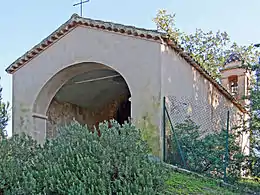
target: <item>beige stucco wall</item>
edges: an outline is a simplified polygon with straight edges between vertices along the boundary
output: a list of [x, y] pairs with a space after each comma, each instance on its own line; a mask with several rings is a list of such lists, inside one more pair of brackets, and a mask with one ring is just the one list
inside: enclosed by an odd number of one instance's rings
[[[127, 36], [111, 32], [106, 32], [84, 27], [78, 27], [71, 32], [16, 72], [13, 74], [13, 133], [26, 132], [42, 143], [46, 137], [46, 130], [48, 118], [47, 111], [52, 99], [60, 87], [73, 76], [99, 66], [92, 63], [102, 64], [119, 72], [124, 78], [127, 83], [131, 93], [132, 118], [136, 123], [144, 116], [150, 116], [153, 122], [157, 128], [154, 133], [161, 133], [159, 128], [162, 123], [162, 100], [163, 96], [169, 96], [173, 97], [179, 101], [188, 101], [188, 110], [192, 113], [194, 121], [200, 125], [204, 125], [204, 129], [211, 129], [212, 125], [217, 129], [223, 126], [226, 116], [225, 107], [231, 108], [231, 117], [232, 125], [237, 122], [236, 117], [240, 118], [244, 115], [228, 100], [206, 79], [190, 65], [176, 54], [170, 49], [159, 42], [146, 40], [135, 37]], [[82, 64], [77, 67], [76, 64]]]
[[[171, 113], [172, 119], [175, 123], [179, 123], [183, 122], [185, 118], [189, 116], [196, 124], [200, 126], [201, 131], [208, 132], [219, 131], [224, 128], [226, 129], [227, 113], [228, 109], [230, 112], [230, 129], [243, 125], [245, 114], [243, 113], [215, 87], [193, 67], [181, 58], [174, 52], [163, 44], [161, 49], [162, 55], [162, 70], [161, 74], [162, 82], [162, 95], [167, 97], [166, 102], [172, 109]], [[245, 148], [248, 144], [248, 135], [242, 135], [239, 143]]]
[[[160, 94], [160, 78], [158, 74], [160, 71], [160, 44], [154, 41], [148, 41], [134, 37], [126, 36], [110, 32], [101, 31], [84, 27], [78, 27], [72, 31], [16, 72], [13, 74], [13, 133], [25, 132], [31, 135], [39, 141], [43, 142], [46, 136], [45, 127], [46, 129], [46, 114], [48, 105], [58, 89], [70, 78], [72, 73], [82, 73], [82, 71], [88, 71], [88, 64], [84, 64], [78, 69], [76, 68], [69, 72], [67, 71], [63, 72], [59, 78], [55, 80], [55, 75], [71, 65], [86, 62], [96, 62], [105, 65], [117, 71], [123, 76], [127, 83], [131, 93], [132, 109], [131, 107], [133, 121], [140, 118], [147, 113], [158, 113], [155, 117], [155, 123], [159, 124], [159, 114], [152, 106], [154, 98], [159, 100]], [[39, 95], [44, 88], [44, 92], [39, 102]], [[53, 82], [47, 82], [52, 78]]]

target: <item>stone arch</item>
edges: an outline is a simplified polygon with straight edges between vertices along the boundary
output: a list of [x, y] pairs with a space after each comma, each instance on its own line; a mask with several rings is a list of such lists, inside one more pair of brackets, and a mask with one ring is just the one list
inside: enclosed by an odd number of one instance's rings
[[[57, 93], [68, 81], [77, 76], [81, 74], [91, 72], [89, 71], [102, 70], [109, 70], [117, 72], [123, 79], [129, 91], [130, 96], [132, 95], [131, 88], [127, 80], [121, 72], [117, 70], [113, 67], [96, 62], [80, 62], [82, 63], [78, 63], [70, 65], [64, 68], [52, 76], [44, 85], [40, 90], [34, 102], [32, 109], [33, 113], [32, 112], [35, 132], [43, 131], [44, 128], [44, 140], [46, 137], [46, 133], [48, 116], [47, 115], [48, 109], [52, 101]], [[130, 117], [132, 114], [131, 112]], [[40, 141], [43, 142], [43, 140]]]

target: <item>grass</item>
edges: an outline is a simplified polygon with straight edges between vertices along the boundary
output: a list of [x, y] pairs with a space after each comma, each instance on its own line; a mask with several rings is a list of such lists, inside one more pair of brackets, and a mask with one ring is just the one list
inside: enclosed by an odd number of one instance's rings
[[220, 187], [219, 182], [216, 181], [211, 179], [198, 177], [197, 176], [185, 174], [186, 173], [173, 172], [170, 177], [166, 183], [167, 188], [164, 192], [163, 194], [167, 195], [168, 194], [174, 194], [178, 195], [179, 194], [183, 195], [187, 194], [202, 195], [231, 195], [241, 194], [241, 193], [233, 191], [230, 189], [224, 187]]
[[191, 195], [233, 195], [260, 194], [260, 185], [259, 181], [251, 180], [247, 179], [241, 180], [235, 185], [224, 184], [222, 181], [207, 177], [202, 176], [198, 174], [172, 166], [167, 165], [166, 168], [170, 175], [169, 179], [166, 182], [165, 190], [160, 194], [167, 195], [173, 194], [179, 195], [177, 194], [186, 195], [184, 194]]
[[238, 184], [241, 188], [251, 190], [259, 193], [256, 194], [260, 194], [260, 179], [258, 178], [254, 178], [256, 179], [243, 179], [238, 182]]

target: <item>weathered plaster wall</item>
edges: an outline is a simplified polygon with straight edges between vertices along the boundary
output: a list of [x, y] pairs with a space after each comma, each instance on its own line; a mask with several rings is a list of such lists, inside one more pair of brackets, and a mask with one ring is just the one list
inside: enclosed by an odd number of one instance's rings
[[56, 136], [58, 128], [62, 126], [70, 123], [74, 120], [75, 120], [84, 125], [88, 125], [89, 128], [91, 128], [99, 122], [108, 121], [115, 118], [118, 107], [119, 106], [121, 102], [125, 97], [122, 96], [112, 101], [107, 103], [103, 108], [99, 108], [98, 110], [91, 110], [84, 108], [78, 106], [70, 103], [62, 102], [58, 102], [57, 100], [53, 99], [48, 110], [47, 114], [48, 118], [47, 123], [46, 137], [48, 138], [52, 138]]
[[[183, 121], [186, 117], [190, 117], [197, 125], [201, 126], [201, 130], [204, 132], [220, 131], [222, 128], [226, 128], [227, 115], [227, 111], [230, 110], [230, 127], [232, 128], [243, 125], [244, 114], [228, 99], [202, 75], [193, 67], [185, 61], [174, 52], [166, 46], [162, 45], [162, 69], [161, 74], [162, 82], [162, 96], [169, 97], [168, 104], [176, 111], [172, 111], [172, 118], [175, 123]], [[244, 136], [243, 147], [247, 144], [247, 140]]]
[[236, 97], [240, 101], [243, 106], [247, 105], [250, 103], [249, 100], [245, 100], [244, 98], [245, 94], [247, 97], [250, 87], [250, 81], [251, 75], [249, 71], [242, 68], [237, 68], [235, 69], [230, 69], [224, 70], [220, 73], [222, 74], [221, 83], [227, 90], [230, 90], [229, 81], [229, 77], [233, 75], [237, 75], [238, 77], [238, 93]]
[[[65, 36], [38, 56], [30, 61], [13, 75], [13, 133], [25, 132], [31, 135], [40, 142], [44, 142], [46, 136], [47, 118], [47, 109], [53, 98], [60, 87], [67, 81], [78, 74], [92, 70], [92, 69], [104, 67], [113, 69], [120, 73], [126, 81], [131, 92], [132, 112], [132, 117], [134, 121], [139, 120], [146, 116], [150, 117], [150, 121], [155, 125], [155, 134], [159, 133], [159, 127], [163, 113], [158, 110], [161, 108], [161, 101], [163, 96], [171, 96], [176, 98], [181, 101], [186, 99], [192, 102], [188, 107], [194, 117], [194, 121], [200, 124], [200, 121], [207, 121], [207, 124], [213, 124], [217, 126], [226, 116], [222, 108], [228, 106], [233, 110], [231, 118], [232, 123], [235, 123], [235, 117], [239, 117], [243, 114], [238, 111], [232, 103], [228, 100], [206, 79], [185, 61], [171, 50], [158, 42], [151, 40], [151, 41], [115, 33], [102, 31], [85, 27], [78, 27]], [[206, 105], [201, 108], [197, 108], [193, 105]]]
[[[160, 114], [153, 109], [153, 98], [159, 99], [160, 93], [160, 44], [155, 41], [145, 40], [131, 36], [127, 36], [111, 32], [106, 32], [86, 27], [78, 27], [75, 29], [35, 58], [30, 61], [13, 75], [13, 133], [25, 132], [31, 135], [40, 142], [44, 142], [46, 135], [46, 119], [47, 109], [52, 99], [60, 87], [67, 81], [74, 76], [100, 66], [92, 64], [93, 62], [104, 65], [117, 71], [123, 76], [127, 83], [131, 93], [131, 98], [132, 104], [131, 110], [133, 120], [137, 120], [147, 113], [157, 113], [154, 121], [158, 127]], [[70, 69], [75, 64], [79, 64], [82, 63], [82, 67], [69, 70], [62, 72], [66, 68]], [[21, 128], [21, 117], [28, 122], [26, 127]], [[27, 110], [26, 115], [21, 112], [22, 107]]]

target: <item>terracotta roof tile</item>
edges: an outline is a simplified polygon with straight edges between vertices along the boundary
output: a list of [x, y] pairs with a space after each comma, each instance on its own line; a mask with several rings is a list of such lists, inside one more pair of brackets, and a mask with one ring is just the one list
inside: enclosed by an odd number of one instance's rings
[[137, 36], [142, 38], [149, 39], [159, 40], [162, 33], [160, 33], [155, 30], [149, 30], [141, 28], [135, 28], [137, 27], [123, 25], [110, 22], [106, 22], [102, 21], [79, 17], [77, 14], [73, 14], [71, 18], [49, 36], [34, 47], [28, 52], [22, 56], [20, 57], [7, 68], [6, 71], [11, 74], [13, 73], [23, 66], [33, 58], [37, 56], [41, 52], [52, 44], [59, 40], [62, 37], [68, 33], [76, 27], [81, 25], [104, 30], [117, 32], [122, 33], [129, 35]]
[[246, 112], [246, 110], [227, 90], [214, 79], [210, 75], [207, 71], [200, 66], [198, 62], [197, 62], [188, 54], [176, 43], [172, 41], [167, 38], [166, 34], [159, 32], [155, 30], [149, 30], [132, 26], [128, 26], [119, 24], [86, 18], [83, 18], [74, 13], [71, 18], [45, 39], [41, 41], [38, 45], [35, 46], [29, 51], [12, 63], [5, 71], [12, 74], [25, 65], [31, 60], [68, 33], [72, 30], [78, 26], [88, 26], [92, 28], [95, 28], [103, 30], [126, 34], [126, 35], [139, 37], [145, 39], [160, 40], [161, 42], [166, 44], [174, 50], [178, 54], [183, 58], [213, 84], [221, 93], [238, 107], [242, 112]]

